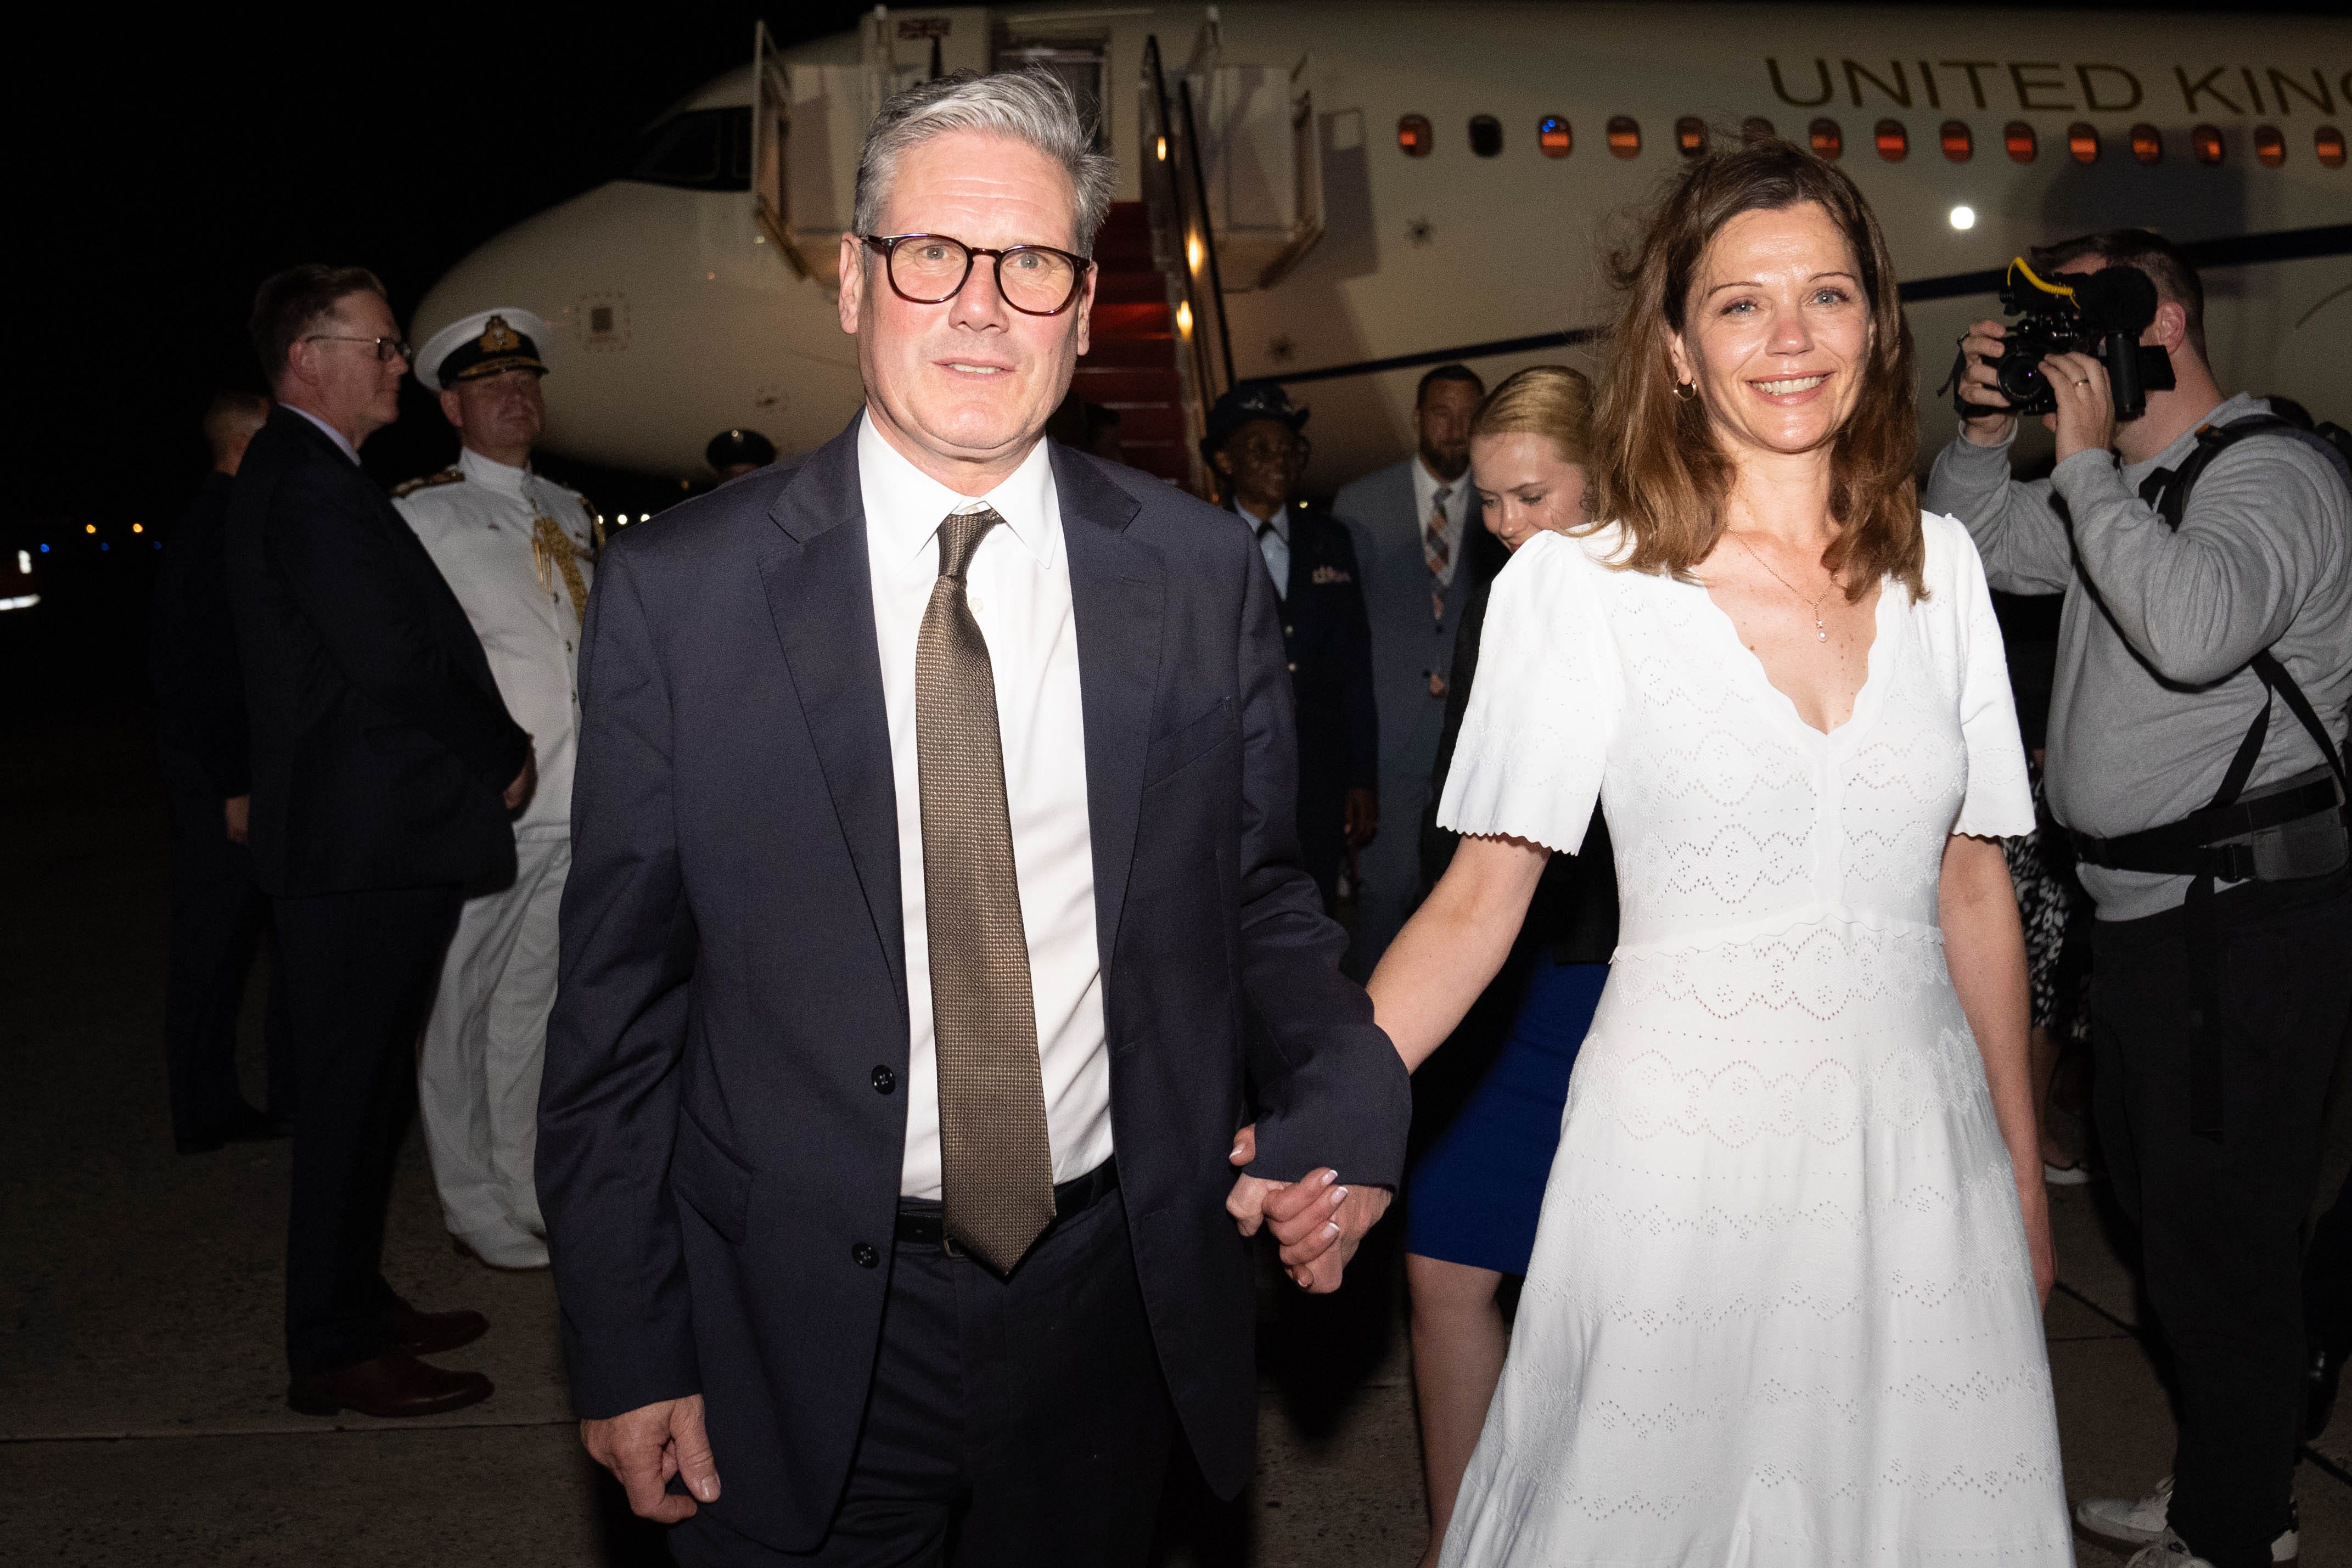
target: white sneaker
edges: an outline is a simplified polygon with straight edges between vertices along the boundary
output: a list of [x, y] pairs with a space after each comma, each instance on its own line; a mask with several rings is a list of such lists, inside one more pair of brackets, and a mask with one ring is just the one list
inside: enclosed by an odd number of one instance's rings
[[2158, 1539], [2133, 1555], [2125, 1568], [2214, 1568], [2209, 1560], [2194, 1555], [2178, 1535], [2167, 1528]]
[[[2086, 1500], [2076, 1506], [2074, 1518], [2081, 1528], [2100, 1539], [2150, 1548], [2135, 1557], [2129, 1568], [2174, 1568], [2205, 1560], [2186, 1556], [2187, 1549], [2168, 1529], [2168, 1520], [2174, 1479], [2168, 1476], [2160, 1479], [2151, 1496], [2137, 1500], [2126, 1499]], [[2272, 1560], [2275, 1564], [2294, 1562], [2299, 1554], [2299, 1519], [2291, 1511], [2289, 1527], [2273, 1542]], [[2177, 1546], [2180, 1557], [2152, 1553], [2168, 1539]]]

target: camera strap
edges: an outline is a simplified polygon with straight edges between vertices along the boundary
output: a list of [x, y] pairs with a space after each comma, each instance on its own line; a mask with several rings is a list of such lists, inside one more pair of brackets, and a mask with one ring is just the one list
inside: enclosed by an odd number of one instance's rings
[[[2188, 947], [2196, 968], [2195, 999], [2187, 1015], [2192, 1033], [2189, 1060], [2191, 1133], [2218, 1144], [2223, 1141], [2226, 1099], [2223, 1042], [2221, 1037], [2221, 912], [2216, 898], [2216, 880], [2246, 881], [2254, 874], [2253, 852], [2246, 836], [2324, 812], [2352, 810], [2346, 757], [2332, 739], [2299, 685], [2267, 648], [2254, 654], [2248, 666], [2264, 687], [2264, 698], [2208, 806], [2177, 821], [2106, 841], [2072, 834], [2079, 856], [2091, 864], [2192, 876], [2183, 907]], [[2262, 413], [2224, 425], [2200, 427], [2195, 446], [2177, 468], [2149, 474], [2138, 493], [2172, 531], [2181, 527], [2189, 493], [2199, 476], [2223, 450], [2253, 434], [2277, 433], [2326, 444], [2285, 419]], [[2240, 800], [2266, 740], [2273, 699], [2284, 702], [2316, 744], [2332, 777], [2249, 801]]]

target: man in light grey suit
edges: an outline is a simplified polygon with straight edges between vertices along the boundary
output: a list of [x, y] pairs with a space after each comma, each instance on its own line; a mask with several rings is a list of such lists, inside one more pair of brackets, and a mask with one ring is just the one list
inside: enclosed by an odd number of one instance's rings
[[1468, 473], [1470, 427], [1486, 389], [1477, 375], [1461, 364], [1445, 364], [1430, 371], [1419, 384], [1413, 415], [1418, 452], [1404, 462], [1361, 477], [1338, 492], [1333, 510], [1354, 532], [1370, 629], [1378, 721], [1381, 832], [1360, 852], [1359, 920], [1348, 967], [1367, 975], [1410, 914], [1419, 887], [1415, 824], [1422, 820], [1441, 733], [1455, 632], [1472, 586], [1470, 571], [1455, 570], [1464, 553], [1465, 529], [1478, 520]]

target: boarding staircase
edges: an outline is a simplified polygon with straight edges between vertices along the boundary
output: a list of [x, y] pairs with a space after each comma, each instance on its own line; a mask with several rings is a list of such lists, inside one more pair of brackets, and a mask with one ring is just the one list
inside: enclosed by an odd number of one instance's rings
[[1120, 460], [1177, 485], [1192, 485], [1196, 457], [1192, 445], [1170, 281], [1155, 259], [1150, 219], [1144, 203], [1115, 203], [1093, 248], [1098, 269], [1095, 301], [1089, 324], [1090, 350], [1078, 361], [1072, 388], [1081, 399], [1116, 413]]

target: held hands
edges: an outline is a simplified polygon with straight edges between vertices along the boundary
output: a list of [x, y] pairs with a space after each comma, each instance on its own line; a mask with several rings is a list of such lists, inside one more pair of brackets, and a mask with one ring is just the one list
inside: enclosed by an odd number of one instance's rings
[[[633, 1513], [667, 1525], [695, 1515], [699, 1502], [716, 1502], [721, 1489], [704, 1425], [704, 1397], [698, 1394], [637, 1408], [614, 1417], [581, 1421], [582, 1439], [590, 1456], [621, 1480]], [[671, 1477], [682, 1475], [691, 1496], [678, 1497], [665, 1490]]]
[[[1274, 1182], [1245, 1175], [1239, 1176], [1225, 1206], [1244, 1237], [1255, 1235], [1262, 1225], [1270, 1229], [1281, 1246], [1279, 1255], [1288, 1276], [1309, 1293], [1329, 1293], [1339, 1289], [1346, 1266], [1365, 1235], [1385, 1213], [1392, 1195], [1381, 1186], [1349, 1187], [1339, 1185], [1336, 1172], [1326, 1166], [1294, 1183]], [[1235, 1167], [1244, 1167], [1256, 1158], [1254, 1124], [1241, 1129], [1229, 1159]]]
[[506, 809], [510, 811], [520, 810], [535, 790], [537, 777], [534, 750], [527, 755], [523, 768], [503, 792], [502, 800]]

